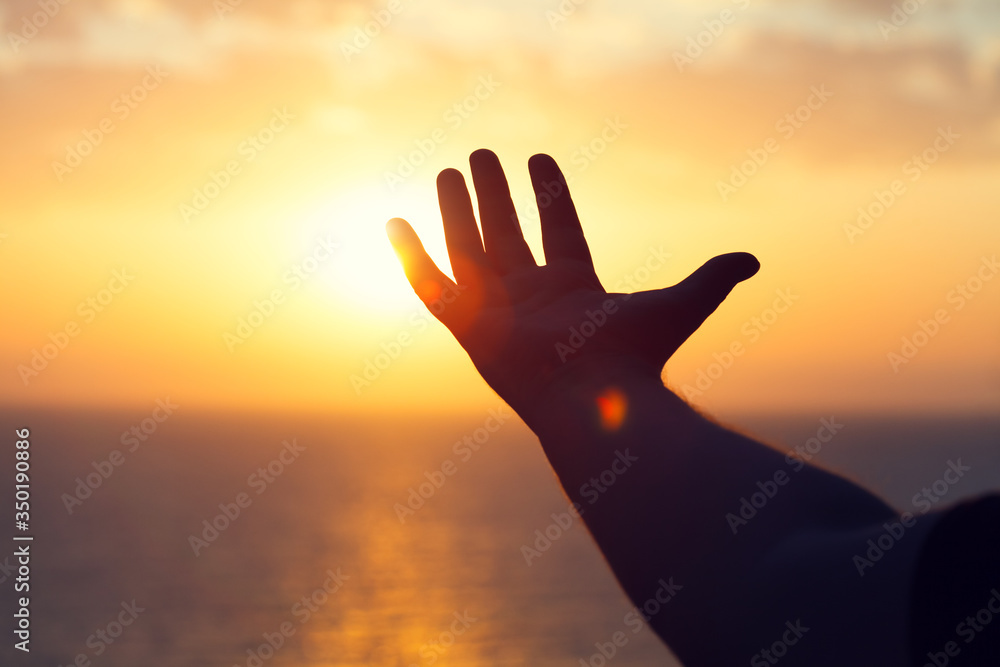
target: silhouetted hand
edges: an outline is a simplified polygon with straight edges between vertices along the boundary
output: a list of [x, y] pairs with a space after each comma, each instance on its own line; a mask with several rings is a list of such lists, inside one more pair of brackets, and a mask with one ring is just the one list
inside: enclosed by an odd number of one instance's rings
[[[522, 416], [565, 369], [600, 374], [610, 364], [626, 364], [658, 377], [667, 359], [724, 300], [736, 284], [756, 274], [760, 263], [749, 253], [733, 253], [714, 257], [676, 286], [631, 294], [607, 293], [597, 278], [590, 252], [565, 180], [554, 160], [544, 153], [531, 157], [528, 166], [539, 209], [546, 265], [537, 265], [522, 234], [503, 171], [496, 154], [482, 148], [471, 155], [470, 162], [482, 229], [480, 233], [464, 178], [458, 170], [447, 169], [438, 174], [437, 185], [447, 245], [455, 282], [438, 269], [407, 222], [395, 217], [386, 227], [408, 279], [418, 296], [456, 337], [488, 384]], [[587, 322], [584, 331], [591, 334], [580, 346], [581, 335], [571, 340], [570, 329]]]
[[[852, 562], [894, 522], [907, 521], [882, 499], [841, 476], [806, 462], [789, 482], [787, 454], [712, 422], [665, 387], [659, 375], [664, 363], [728, 295], [734, 286], [759, 270], [758, 260], [744, 252], [717, 256], [675, 286], [632, 294], [609, 294], [601, 287], [563, 176], [550, 156], [534, 155], [528, 165], [539, 208], [546, 265], [537, 266], [521, 234], [502, 169], [494, 153], [481, 149], [470, 157], [482, 228], [481, 236], [461, 173], [450, 169], [440, 173], [437, 185], [455, 283], [437, 268], [408, 224], [398, 218], [389, 222], [388, 231], [415, 291], [465, 348], [482, 376], [534, 431], [572, 506], [586, 525], [633, 604], [651, 614], [646, 620], [686, 666], [740, 665], [769, 645], [793, 618], [814, 629], [783, 658], [782, 665], [908, 665], [907, 649], [914, 575], [925, 541], [938, 520], [934, 512], [916, 518], [893, 548], [894, 565], [883, 565], [876, 576], [860, 577]], [[763, 479], [775, 489], [751, 528], [736, 533], [726, 517], [745, 503], [748, 491], [764, 490]], [[676, 584], [681, 600], [663, 599], [664, 587]]]

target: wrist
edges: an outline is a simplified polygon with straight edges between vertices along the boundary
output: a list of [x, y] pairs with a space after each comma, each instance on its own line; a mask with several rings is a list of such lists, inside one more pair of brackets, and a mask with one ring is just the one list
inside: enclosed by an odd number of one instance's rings
[[570, 412], [576, 420], [587, 419], [589, 424], [595, 427], [600, 425], [601, 405], [611, 406], [615, 395], [630, 395], [638, 392], [645, 393], [666, 391], [658, 371], [632, 357], [624, 355], [585, 358], [563, 364], [544, 373], [536, 389], [523, 401], [524, 419], [532, 428], [536, 425], [543, 430], [564, 428], [565, 413]]
[[559, 471], [563, 465], [577, 466], [586, 461], [602, 461], [618, 447], [628, 445], [636, 448], [638, 434], [660, 433], [667, 437], [689, 428], [694, 418], [701, 422], [701, 416], [665, 386], [657, 370], [633, 357], [622, 355], [582, 360], [566, 365], [551, 375], [545, 384], [520, 406], [513, 406], [525, 422], [539, 438], [550, 461]]

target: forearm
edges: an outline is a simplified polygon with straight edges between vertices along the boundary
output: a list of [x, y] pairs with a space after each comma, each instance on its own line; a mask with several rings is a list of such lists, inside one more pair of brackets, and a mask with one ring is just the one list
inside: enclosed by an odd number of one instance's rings
[[[864, 606], [883, 595], [897, 593], [901, 604], [882, 628], [870, 628], [872, 639], [857, 639], [872, 652], [872, 642], [894, 646], [902, 641], [906, 572], [890, 566], [879, 571], [880, 578], [860, 581], [851, 562], [851, 544], [865, 545], [866, 533], [897, 516], [889, 506], [865, 490], [840, 477], [804, 464], [792, 476], [784, 453], [708, 421], [662, 385], [658, 375], [622, 367], [595, 372], [569, 370], [533, 407], [524, 410], [567, 494], [578, 504], [583, 518], [627, 593], [638, 607], [655, 597], [661, 581], [679, 583], [681, 592], [649, 619], [652, 626], [689, 665], [747, 662], [760, 647], [781, 636], [785, 622], [841, 622], [820, 609], [824, 603], [842, 596]], [[748, 525], [735, 532], [726, 516], [739, 511], [740, 499], [759, 491], [758, 482], [772, 481], [783, 470], [787, 478]], [[814, 651], [800, 649], [796, 655], [804, 659]], [[779, 559], [790, 559], [791, 567], [776, 564]], [[624, 412], [616, 425], [616, 407]], [[827, 569], [834, 570], [826, 586]]]
[[[607, 292], [601, 285], [564, 177], [551, 157], [536, 154], [528, 164], [538, 204], [546, 264], [539, 267], [522, 234], [497, 155], [483, 149], [470, 157], [482, 227], [480, 231], [462, 174], [447, 169], [438, 176], [439, 197], [454, 281], [437, 268], [408, 223], [395, 219], [386, 227], [416, 292], [462, 344], [484, 378], [538, 434], [551, 463], [628, 594], [640, 606], [664, 586], [684, 586], [651, 620], [653, 627], [689, 665], [725, 665], [754, 662], [754, 654], [798, 618], [817, 627], [781, 664], [902, 666], [910, 575], [929, 520], [924, 517], [871, 575], [856, 571], [851, 557], [896, 514], [877, 498], [843, 479], [805, 464], [771, 496], [748, 527], [736, 534], [725, 516], [788, 465], [782, 453], [707, 421], [662, 386], [658, 370], [739, 283], [755, 274], [760, 263], [746, 252], [714, 256], [677, 285], [625, 295]], [[459, 284], [466, 291], [442, 309], [438, 295], [456, 292]], [[587, 336], [585, 350], [568, 338]]]

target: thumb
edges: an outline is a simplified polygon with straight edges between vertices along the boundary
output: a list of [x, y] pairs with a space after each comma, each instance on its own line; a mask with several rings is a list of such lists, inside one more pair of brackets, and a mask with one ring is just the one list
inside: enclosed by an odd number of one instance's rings
[[759, 262], [751, 253], [737, 252], [716, 256], [708, 261], [675, 287], [680, 296], [692, 310], [692, 315], [699, 318], [695, 327], [699, 326], [722, 302], [737, 284], [755, 275], [761, 266]]
[[718, 307], [738, 283], [754, 275], [760, 268], [758, 260], [749, 253], [731, 253], [712, 258], [681, 282], [674, 286], [630, 295], [629, 310], [633, 317], [633, 333], [629, 335], [633, 344], [657, 364], [663, 364], [673, 353]]

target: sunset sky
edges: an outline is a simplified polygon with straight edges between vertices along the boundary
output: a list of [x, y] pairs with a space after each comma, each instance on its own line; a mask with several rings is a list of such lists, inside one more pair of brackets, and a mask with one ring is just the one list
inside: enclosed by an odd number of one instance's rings
[[[549, 152], [566, 172], [599, 273], [609, 292], [627, 278], [644, 290], [674, 284], [716, 253], [753, 252], [763, 265], [667, 364], [667, 384], [712, 411], [997, 411], [1000, 400], [1000, 6], [989, 0], [903, 3], [854, 0], [695, 2], [535, 2], [97, 1], [8, 1], [0, 7], [0, 143], [0, 237], [2, 402], [8, 405], [150, 406], [165, 396], [184, 407], [389, 413], [474, 411], [497, 403], [459, 346], [413, 295], [385, 237], [384, 223], [396, 215], [410, 220], [441, 267], [448, 267], [433, 179], [446, 166], [468, 171], [468, 154], [483, 146], [496, 151], [505, 167], [529, 243], [542, 261], [540, 236], [525, 163], [531, 154]], [[409, 342], [389, 364], [379, 356], [403, 335]], [[381, 359], [369, 385], [351, 383]], [[666, 255], [666, 264], [650, 272], [650, 258]], [[744, 353], [728, 360], [734, 342]]]

